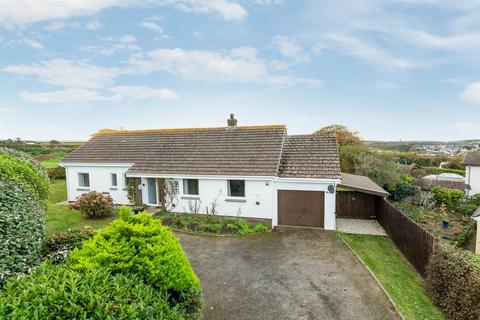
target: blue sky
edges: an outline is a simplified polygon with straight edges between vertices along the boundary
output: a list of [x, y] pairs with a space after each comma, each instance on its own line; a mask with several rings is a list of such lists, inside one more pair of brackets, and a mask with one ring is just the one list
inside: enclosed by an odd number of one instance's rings
[[286, 124], [290, 133], [310, 133], [325, 125], [340, 123], [359, 131], [363, 138], [378, 140], [447, 140], [480, 138], [480, 0], [451, 1], [431, 0], [296, 1], [280, 0], [151, 0], [147, 1], [119, 0], [18, 0], [2, 2], [0, 13], [0, 138], [83, 140], [100, 128], [130, 129], [223, 126], [229, 113], [235, 113], [240, 125]]

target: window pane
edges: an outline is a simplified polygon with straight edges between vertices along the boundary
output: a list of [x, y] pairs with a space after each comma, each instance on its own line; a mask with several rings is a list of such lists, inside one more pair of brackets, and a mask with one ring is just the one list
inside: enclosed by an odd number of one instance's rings
[[113, 173], [111, 175], [111, 185], [114, 187], [118, 186], [117, 185], [117, 174]]
[[229, 188], [228, 193], [229, 191], [229, 196], [236, 197], [245, 197], [245, 181], [243, 180], [229, 180], [228, 182]]
[[198, 179], [184, 179], [184, 194], [193, 195], [198, 195], [199, 193], [198, 183]]
[[87, 173], [79, 173], [79, 186], [82, 187], [90, 187], [89, 178], [89, 174]]

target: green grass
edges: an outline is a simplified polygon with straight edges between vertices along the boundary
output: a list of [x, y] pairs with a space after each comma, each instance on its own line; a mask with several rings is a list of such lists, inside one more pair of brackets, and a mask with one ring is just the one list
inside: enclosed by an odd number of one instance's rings
[[58, 204], [56, 203], [68, 200], [67, 199], [66, 186], [65, 180], [56, 180], [50, 184], [50, 189], [49, 202], [46, 214], [46, 233], [48, 237], [55, 233], [65, 231], [70, 228], [82, 227], [88, 225], [97, 229], [101, 229], [107, 226], [113, 219], [117, 217], [118, 213], [116, 210], [114, 217], [95, 219], [90, 219], [83, 217], [79, 211], [70, 209], [68, 205]]
[[339, 233], [340, 237], [344, 239], [368, 267], [375, 275], [395, 304], [400, 313], [408, 320], [418, 320], [416, 319], [430, 320], [445, 319], [443, 315], [431, 301], [426, 294], [424, 288], [424, 280], [407, 261], [389, 238], [380, 236], [358, 235]]
[[51, 153], [50, 154], [51, 158], [50, 159], [41, 161], [41, 164], [46, 168], [53, 168], [57, 167], [59, 162], [68, 154], [68, 152], [63, 150], [59, 150]]

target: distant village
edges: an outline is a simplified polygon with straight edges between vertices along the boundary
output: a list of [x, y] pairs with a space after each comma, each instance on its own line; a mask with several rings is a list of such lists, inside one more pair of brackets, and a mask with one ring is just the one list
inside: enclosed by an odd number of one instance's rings
[[419, 154], [434, 155], [447, 156], [451, 156], [462, 155], [471, 150], [480, 150], [480, 143], [468, 143], [462, 144], [448, 143], [446, 144], [432, 144], [418, 145], [411, 151], [413, 151]]

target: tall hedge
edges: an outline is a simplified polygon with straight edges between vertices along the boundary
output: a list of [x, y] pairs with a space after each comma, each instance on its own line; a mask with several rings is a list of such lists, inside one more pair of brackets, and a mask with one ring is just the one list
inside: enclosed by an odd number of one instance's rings
[[169, 306], [166, 294], [144, 283], [141, 278], [132, 274], [120, 274], [114, 275], [103, 269], [76, 271], [65, 265], [55, 266], [49, 263], [44, 263], [32, 275], [9, 282], [0, 294], [0, 319], [153, 319], [172, 320], [183, 319], [182, 313], [178, 308]]
[[17, 274], [28, 272], [31, 267], [38, 262], [44, 238], [44, 227], [45, 211], [48, 195], [48, 179], [45, 171], [37, 161], [24, 153], [0, 147], [0, 278], [0, 288], [11, 277]]
[[448, 319], [453, 320], [476, 320], [480, 319], [480, 257], [471, 252], [451, 247], [439, 249], [432, 257], [430, 263], [427, 269], [427, 289], [432, 299], [444, 312]]
[[44, 238], [44, 223], [45, 215], [42, 207], [31, 190], [23, 187], [16, 180], [2, 179], [0, 181], [0, 287], [11, 277], [17, 274], [28, 272], [31, 266], [37, 263], [40, 255]]

